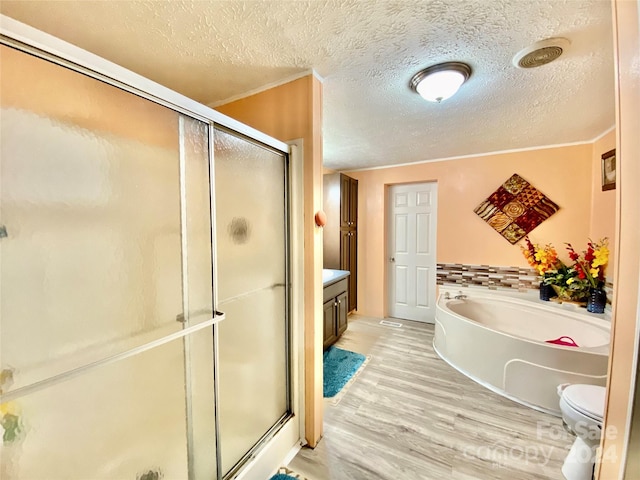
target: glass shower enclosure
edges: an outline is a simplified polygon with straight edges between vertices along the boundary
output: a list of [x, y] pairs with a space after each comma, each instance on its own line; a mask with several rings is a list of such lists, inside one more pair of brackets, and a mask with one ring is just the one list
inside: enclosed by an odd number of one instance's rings
[[291, 416], [288, 153], [278, 142], [264, 143], [211, 118], [5, 35], [0, 40], [0, 421], [0, 479], [220, 479], [233, 477]]

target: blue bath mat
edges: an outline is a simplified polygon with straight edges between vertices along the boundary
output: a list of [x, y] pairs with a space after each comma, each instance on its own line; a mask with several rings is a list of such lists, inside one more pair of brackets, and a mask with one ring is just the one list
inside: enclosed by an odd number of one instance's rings
[[295, 472], [294, 472], [286, 467], [282, 467], [268, 480], [306, 480], [305, 478]]
[[337, 394], [358, 370], [365, 360], [365, 356], [361, 354], [345, 350], [333, 346], [323, 353], [323, 394], [325, 398], [333, 397]]

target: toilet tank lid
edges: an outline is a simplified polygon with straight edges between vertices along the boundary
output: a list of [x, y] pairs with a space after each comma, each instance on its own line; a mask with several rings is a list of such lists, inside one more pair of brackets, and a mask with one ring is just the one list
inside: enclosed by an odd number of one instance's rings
[[583, 384], [569, 385], [562, 393], [566, 401], [576, 409], [593, 417], [602, 418], [604, 414], [605, 398], [606, 389], [602, 386]]

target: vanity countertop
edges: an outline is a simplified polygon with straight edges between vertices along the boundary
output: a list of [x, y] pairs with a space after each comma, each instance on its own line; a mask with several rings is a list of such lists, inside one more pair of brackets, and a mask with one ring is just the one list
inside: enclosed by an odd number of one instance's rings
[[323, 287], [326, 287], [343, 279], [348, 277], [351, 273], [349, 271], [341, 270], [327, 269], [323, 269]]

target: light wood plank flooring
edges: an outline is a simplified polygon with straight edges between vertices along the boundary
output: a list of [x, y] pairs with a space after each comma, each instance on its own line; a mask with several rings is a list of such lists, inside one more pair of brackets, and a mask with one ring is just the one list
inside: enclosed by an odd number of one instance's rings
[[560, 419], [525, 407], [502, 397], [477, 384], [452, 368], [436, 355], [432, 347], [434, 325], [401, 320], [401, 329], [380, 325], [380, 319], [351, 315], [349, 319], [349, 328], [335, 346], [365, 354], [369, 357], [368, 363], [338, 402], [325, 399], [324, 435], [315, 449], [303, 448], [289, 464], [289, 468], [311, 480], [377, 480], [486, 479], [507, 480], [562, 479], [561, 466], [573, 439], [563, 428]]

